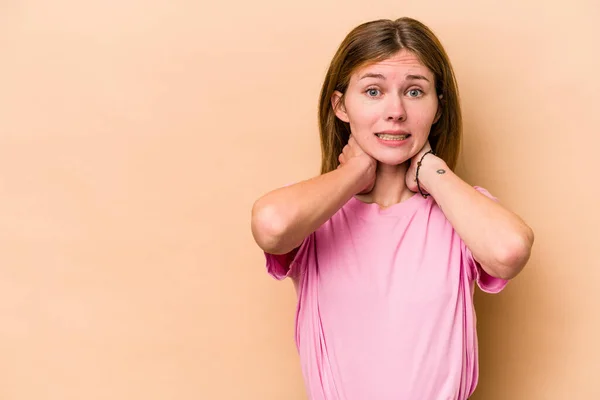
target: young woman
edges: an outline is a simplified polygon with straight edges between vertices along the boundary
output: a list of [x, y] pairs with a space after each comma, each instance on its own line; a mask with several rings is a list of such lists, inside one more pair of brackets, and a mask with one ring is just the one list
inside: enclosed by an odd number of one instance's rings
[[267, 271], [277, 279], [292, 278], [298, 294], [296, 341], [309, 398], [315, 400], [426, 400], [467, 399], [474, 391], [478, 378], [477, 336], [473, 300], [475, 282], [485, 292], [497, 293], [522, 270], [529, 258], [534, 236], [530, 228], [484, 189], [468, 185], [452, 171], [458, 158], [461, 134], [461, 114], [457, 87], [451, 64], [439, 40], [424, 24], [410, 18], [371, 21], [353, 29], [340, 46], [331, 63], [323, 85], [320, 100], [319, 119], [322, 148], [322, 173], [317, 177], [271, 191], [257, 200], [252, 211], [252, 231], [257, 244], [265, 251]]

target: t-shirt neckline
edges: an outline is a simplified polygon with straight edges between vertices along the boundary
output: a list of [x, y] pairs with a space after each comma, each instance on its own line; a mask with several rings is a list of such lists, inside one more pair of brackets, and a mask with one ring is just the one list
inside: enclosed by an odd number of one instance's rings
[[409, 198], [405, 200], [383, 208], [378, 203], [368, 203], [361, 200], [354, 196], [351, 198], [350, 203], [352, 207], [358, 210], [363, 210], [371, 215], [378, 215], [401, 216], [406, 215], [413, 211], [417, 207], [425, 202], [428, 202], [431, 196], [424, 198], [420, 193], [416, 193]]

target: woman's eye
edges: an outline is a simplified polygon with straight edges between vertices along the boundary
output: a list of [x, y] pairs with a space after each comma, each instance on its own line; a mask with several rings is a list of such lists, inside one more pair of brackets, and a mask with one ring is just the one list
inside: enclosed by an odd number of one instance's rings
[[380, 93], [379, 89], [371, 88], [369, 90], [368, 88], [366, 92], [369, 96], [373, 97], [377, 97]]
[[413, 89], [408, 92], [408, 93], [410, 97], [419, 97], [422, 93], [423, 92], [419, 89]]

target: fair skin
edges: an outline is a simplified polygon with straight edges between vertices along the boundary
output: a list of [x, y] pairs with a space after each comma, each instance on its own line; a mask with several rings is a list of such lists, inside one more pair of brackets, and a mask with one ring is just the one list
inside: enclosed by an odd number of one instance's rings
[[[332, 172], [268, 193], [254, 204], [252, 216], [252, 233], [260, 247], [271, 254], [286, 254], [299, 246], [305, 238], [325, 222], [353, 196], [365, 202], [375, 203], [384, 208], [408, 199], [417, 193], [415, 177], [417, 161], [430, 149], [428, 138], [431, 127], [439, 117], [439, 96], [436, 92], [433, 73], [413, 54], [404, 50], [389, 59], [364, 66], [353, 73], [345, 94], [336, 92], [331, 100], [338, 118], [349, 123], [352, 134], [339, 159], [340, 167]], [[533, 241], [533, 232], [519, 217], [498, 203], [481, 194], [451, 171], [443, 160], [432, 154], [427, 154], [418, 173], [421, 188], [432, 196], [454, 228], [486, 272], [495, 277], [510, 279], [517, 275], [528, 261]]]

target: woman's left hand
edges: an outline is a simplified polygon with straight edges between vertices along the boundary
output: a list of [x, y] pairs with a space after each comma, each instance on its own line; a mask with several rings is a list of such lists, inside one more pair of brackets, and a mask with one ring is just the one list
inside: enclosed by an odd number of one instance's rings
[[[424, 146], [410, 161], [410, 165], [407, 171], [405, 179], [407, 187], [413, 192], [418, 193], [418, 188], [416, 179], [417, 163], [422, 159], [423, 155], [432, 149], [428, 140]], [[425, 164], [428, 157], [436, 157], [432, 154], [428, 154], [423, 161]], [[421, 189], [424, 193], [426, 192], [422, 181], [420, 181]]]

